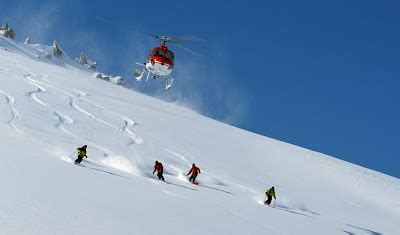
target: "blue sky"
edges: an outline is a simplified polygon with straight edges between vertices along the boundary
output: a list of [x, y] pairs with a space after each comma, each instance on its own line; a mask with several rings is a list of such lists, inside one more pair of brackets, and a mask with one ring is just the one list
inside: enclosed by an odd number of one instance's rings
[[[49, 44], [56, 38], [71, 57], [76, 57], [82, 51], [97, 61], [101, 71], [125, 77], [129, 85], [145, 93], [189, 107], [208, 116], [254, 132], [331, 155], [399, 178], [400, 102], [399, 90], [400, 86], [400, 1], [235, 1], [228, 3], [220, 1], [95, 1], [10, 1], [0, 0], [2, 11], [0, 21], [8, 21], [17, 31], [17, 40], [23, 41], [27, 35], [32, 37], [33, 42]], [[188, 43], [184, 45], [207, 56], [207, 59], [196, 58], [185, 52], [172, 47], [177, 57], [174, 74], [175, 82], [173, 89], [166, 92], [162, 89], [162, 82], [135, 83], [131, 76], [135, 68], [134, 62], [144, 60], [149, 50], [159, 42], [138, 33], [127, 30], [127, 26], [138, 28], [158, 34], [166, 34], [172, 36], [191, 34], [208, 40], [200, 43]], [[96, 15], [110, 19], [122, 26], [117, 28], [97, 20]]]

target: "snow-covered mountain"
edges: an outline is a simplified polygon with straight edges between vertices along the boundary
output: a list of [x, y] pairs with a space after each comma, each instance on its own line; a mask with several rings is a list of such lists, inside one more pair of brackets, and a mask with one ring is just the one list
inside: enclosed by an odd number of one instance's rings
[[[0, 141], [2, 150], [0, 168], [0, 233], [38, 233], [175, 234], [400, 234], [400, 180], [386, 175], [309, 150], [252, 133], [212, 120], [187, 109], [146, 96], [126, 88], [94, 78], [92, 72], [77, 65], [65, 55], [61, 58], [52, 58], [51, 47], [40, 45], [25, 45], [0, 37]], [[88, 144], [88, 157], [81, 168], [73, 164], [76, 154], [70, 157], [77, 147]], [[203, 170], [198, 178], [199, 186], [193, 185], [184, 177], [193, 162]], [[265, 190], [273, 185], [277, 190], [276, 208], [263, 205]], [[166, 183], [159, 181], [152, 173], [155, 159], [164, 164]]]

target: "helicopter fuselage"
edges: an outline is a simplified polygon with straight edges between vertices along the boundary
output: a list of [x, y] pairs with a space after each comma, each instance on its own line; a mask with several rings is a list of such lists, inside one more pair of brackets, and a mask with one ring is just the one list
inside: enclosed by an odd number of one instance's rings
[[153, 48], [145, 64], [146, 69], [151, 73], [156, 76], [160, 76], [162, 77], [170, 75], [173, 69], [174, 61], [174, 55], [172, 51], [168, 50], [168, 49], [165, 45], [161, 45], [158, 47]]

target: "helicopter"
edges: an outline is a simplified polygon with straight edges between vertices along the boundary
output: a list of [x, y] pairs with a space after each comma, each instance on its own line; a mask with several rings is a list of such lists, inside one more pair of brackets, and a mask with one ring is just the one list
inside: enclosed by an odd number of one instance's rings
[[143, 75], [147, 73], [146, 80], [147, 82], [150, 76], [154, 79], [160, 78], [160, 77], [165, 79], [165, 89], [170, 89], [174, 80], [169, 77], [174, 67], [174, 62], [175, 56], [173, 52], [165, 45], [168, 43], [172, 43], [177, 47], [182, 49], [195, 55], [204, 58], [204, 56], [193, 51], [177, 43], [181, 41], [203, 41], [202, 39], [192, 36], [182, 36], [173, 38], [163, 35], [161, 36], [145, 32], [140, 30], [135, 30], [158, 39], [162, 42], [161, 45], [154, 47], [150, 52], [145, 63], [140, 63], [136, 62], [136, 64], [142, 66], [143, 68], [135, 71], [134, 76], [137, 81], [142, 81]]
[[96, 19], [116, 26], [126, 28], [130, 30], [139, 32], [147, 35], [157, 39], [161, 41], [160, 45], [153, 48], [150, 52], [145, 62], [143, 63], [136, 62], [136, 64], [141, 66], [141, 69], [135, 69], [134, 76], [137, 81], [141, 81], [145, 73], [147, 73], [146, 80], [147, 82], [150, 76], [154, 79], [161, 78], [165, 78], [165, 90], [171, 88], [173, 80], [170, 75], [174, 67], [174, 61], [175, 57], [173, 52], [168, 48], [166, 44], [170, 43], [179, 48], [199, 57], [206, 58], [206, 57], [198, 53], [179, 44], [177, 42], [188, 41], [195, 41], [193, 42], [205, 41], [197, 37], [188, 35], [184, 36], [180, 36], [172, 38], [164, 35], [161, 36], [150, 33], [134, 28], [132, 28], [126, 25], [117, 24], [112, 21], [96, 15]]

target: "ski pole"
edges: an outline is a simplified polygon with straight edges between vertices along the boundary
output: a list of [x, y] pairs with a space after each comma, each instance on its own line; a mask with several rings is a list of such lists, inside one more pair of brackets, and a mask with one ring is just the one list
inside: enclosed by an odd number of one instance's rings
[[68, 159], [77, 152], [75, 150], [73, 153], [69, 155], [66, 159]]

